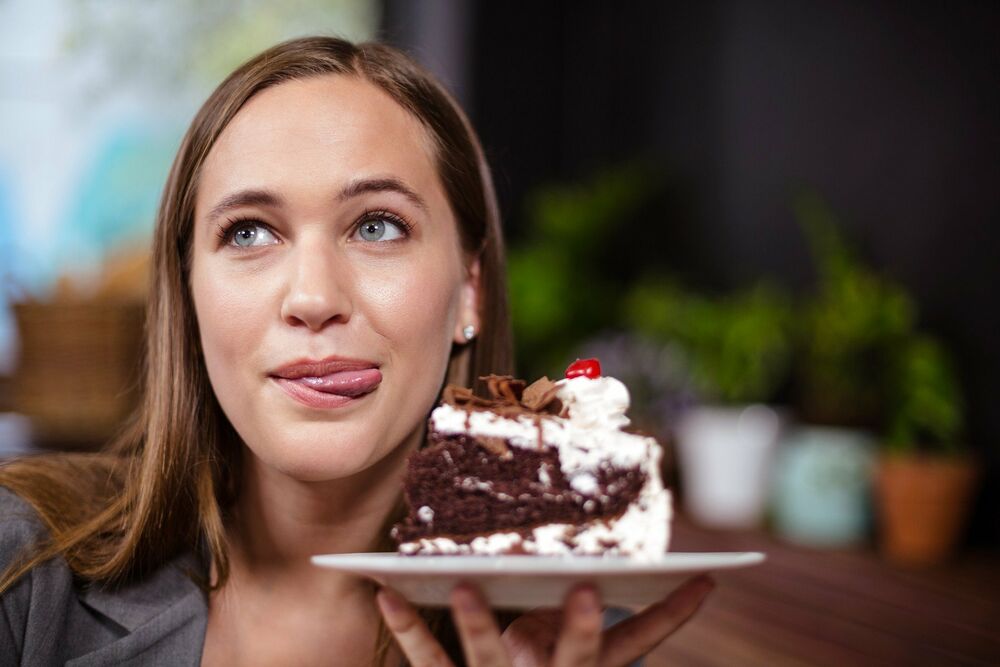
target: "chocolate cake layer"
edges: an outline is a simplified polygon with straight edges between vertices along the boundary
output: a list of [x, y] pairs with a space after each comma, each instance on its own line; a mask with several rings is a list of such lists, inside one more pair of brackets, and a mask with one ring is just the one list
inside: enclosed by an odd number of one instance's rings
[[585, 495], [573, 489], [561, 471], [557, 450], [552, 448], [528, 449], [512, 445], [500, 438], [478, 439], [462, 434], [431, 433], [428, 447], [410, 457], [404, 490], [411, 514], [394, 529], [394, 537], [402, 543], [428, 537], [448, 537], [461, 543], [481, 534], [487, 525], [491, 532], [519, 532], [550, 523], [580, 524], [602, 518], [611, 519], [620, 516], [637, 497], [646, 479], [646, 474], [637, 468], [617, 469], [609, 465], [596, 470], [597, 490], [591, 495]]

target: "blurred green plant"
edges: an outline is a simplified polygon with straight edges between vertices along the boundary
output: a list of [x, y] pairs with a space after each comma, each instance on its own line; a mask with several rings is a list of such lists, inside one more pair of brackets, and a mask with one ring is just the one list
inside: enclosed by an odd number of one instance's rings
[[795, 302], [779, 288], [763, 283], [726, 295], [712, 296], [690, 290], [639, 262], [615, 257], [635, 227], [639, 244], [650, 241], [648, 224], [629, 225], [663, 185], [649, 168], [633, 165], [610, 170], [581, 185], [548, 187], [529, 198], [527, 235], [509, 251], [509, 286], [520, 373], [527, 376], [558, 373], [574, 352], [622, 334], [632, 343], [613, 346], [625, 369], [636, 340], [647, 340], [655, 349], [670, 349], [672, 381], [670, 391], [655, 391], [650, 403], [664, 404], [666, 395], [693, 391], [699, 400], [734, 403], [773, 401], [791, 375], [795, 378], [800, 416], [813, 423], [868, 427], [882, 432], [889, 447], [897, 451], [920, 448], [947, 452], [959, 446], [963, 423], [963, 404], [958, 379], [941, 343], [916, 331], [917, 307], [906, 289], [868, 267], [844, 241], [836, 217], [818, 194], [806, 192], [795, 199], [795, 213], [809, 243], [818, 278], [816, 290]]
[[952, 363], [943, 345], [928, 335], [914, 335], [896, 350], [892, 356], [891, 383], [889, 389], [889, 416], [886, 438], [888, 451], [899, 453], [921, 450], [944, 454], [958, 454], [963, 448], [963, 401], [961, 389]]
[[845, 243], [839, 231], [839, 223], [824, 201], [813, 192], [799, 195], [795, 203], [796, 214], [809, 243], [818, 274], [817, 292], [804, 301], [798, 326], [798, 375], [802, 413], [812, 422], [852, 426], [877, 427], [885, 407], [885, 362], [889, 351], [900, 345], [913, 329], [916, 314], [913, 300], [901, 287], [876, 273], [862, 263]]
[[535, 193], [528, 201], [526, 237], [512, 244], [508, 254], [508, 281], [519, 372], [530, 377], [558, 372], [568, 364], [570, 351], [598, 333], [614, 327], [620, 320], [620, 294], [625, 282], [606, 255], [614, 236], [628, 227], [623, 225], [657, 189], [657, 180], [648, 167], [629, 165], [607, 171], [580, 185], [547, 187]]
[[958, 378], [944, 346], [937, 340], [916, 330], [917, 308], [912, 296], [902, 287], [867, 267], [842, 239], [838, 221], [824, 201], [814, 193], [804, 193], [796, 200], [796, 213], [810, 244], [819, 277], [816, 293], [804, 302], [797, 338], [797, 361], [802, 415], [810, 421], [880, 429], [890, 452], [931, 451], [950, 454], [960, 450], [965, 408]]
[[547, 187], [529, 199], [528, 214], [529, 231], [525, 239], [513, 244], [508, 256], [508, 277], [519, 370], [527, 376], [560, 371], [574, 351], [614, 330], [630, 330], [654, 344], [672, 346], [695, 392], [704, 400], [739, 402], [769, 400], [787, 376], [790, 358], [790, 305], [786, 296], [773, 287], [762, 285], [732, 296], [714, 299], [683, 290], [670, 279], [657, 277], [642, 279], [652, 267], [634, 264], [621, 265], [621, 258], [612, 257], [622, 241], [621, 235], [635, 232], [638, 243], [650, 243], [649, 224], [633, 224], [645, 204], [663, 190], [663, 182], [647, 166], [632, 164], [604, 172], [582, 185]]
[[633, 329], [654, 339], [674, 342], [683, 349], [691, 381], [700, 399], [733, 403], [765, 402], [773, 399], [777, 390], [786, 379], [791, 360], [792, 346], [791, 324], [792, 310], [788, 297], [775, 287], [763, 284], [730, 295], [711, 297], [684, 290], [671, 280], [663, 278], [650, 278], [636, 285], [626, 297], [626, 320]]

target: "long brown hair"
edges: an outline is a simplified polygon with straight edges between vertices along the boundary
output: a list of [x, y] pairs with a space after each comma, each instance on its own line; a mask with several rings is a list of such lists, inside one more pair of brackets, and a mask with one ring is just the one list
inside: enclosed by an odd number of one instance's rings
[[480, 336], [468, 345], [454, 346], [446, 380], [471, 386], [481, 374], [510, 372], [511, 358], [504, 272], [504, 256], [498, 209], [490, 172], [479, 142], [465, 114], [435, 78], [400, 51], [378, 43], [355, 44], [327, 36], [291, 40], [271, 48], [242, 65], [217, 88], [200, 109], [184, 137], [168, 177], [157, 217], [152, 253], [152, 276], [147, 310], [143, 395], [139, 408], [117, 437], [98, 455], [53, 455], [17, 461], [0, 468], [0, 482], [31, 504], [49, 530], [51, 538], [0, 577], [0, 594], [37, 564], [61, 555], [79, 580], [112, 586], [144, 577], [181, 552], [192, 551], [204, 554], [216, 575], [211, 587], [225, 583], [229, 570], [223, 518], [239, 492], [240, 440], [213, 395], [202, 357], [189, 282], [195, 200], [201, 167], [219, 135], [248, 100], [260, 91], [286, 81], [321, 75], [357, 76], [381, 88], [420, 121], [435, 146], [437, 171], [457, 222], [464, 251], [480, 260]]

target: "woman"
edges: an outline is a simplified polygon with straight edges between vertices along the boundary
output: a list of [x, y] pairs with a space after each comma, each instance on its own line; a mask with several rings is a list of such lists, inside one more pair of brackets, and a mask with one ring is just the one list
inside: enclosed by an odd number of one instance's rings
[[449, 619], [428, 612], [421, 617], [397, 593], [310, 566], [310, 554], [386, 549], [387, 527], [398, 518], [404, 457], [422, 443], [425, 419], [446, 381], [470, 385], [480, 374], [509, 371], [510, 359], [499, 220], [490, 175], [477, 139], [457, 105], [431, 76], [391, 47], [310, 37], [278, 45], [240, 67], [207, 99], [184, 139], [165, 188], [154, 239], [143, 405], [105, 455], [44, 457], [11, 464], [0, 472], [2, 528], [0, 589], [7, 623], [0, 622], [0, 655], [29, 664], [187, 663], [220, 664], [396, 664], [404, 656], [415, 664], [446, 664], [445, 652], [470, 664], [624, 664], [650, 649], [691, 615], [712, 585], [701, 579], [602, 635], [599, 599], [588, 586], [572, 592], [561, 612], [524, 615], [502, 632], [474, 588], [461, 586], [452, 595], [452, 615], [460, 646], [442, 647]]

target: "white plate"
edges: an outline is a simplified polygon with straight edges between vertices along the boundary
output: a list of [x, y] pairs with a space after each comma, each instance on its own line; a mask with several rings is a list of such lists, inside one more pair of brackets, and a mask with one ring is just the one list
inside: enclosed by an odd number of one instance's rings
[[519, 609], [559, 605], [571, 587], [578, 582], [592, 582], [599, 588], [604, 604], [611, 606], [634, 606], [650, 604], [663, 598], [685, 579], [698, 573], [746, 567], [762, 563], [766, 555], [756, 552], [689, 553], [665, 553], [658, 561], [636, 560], [627, 557], [549, 556], [514, 555], [504, 556], [457, 555], [451, 556], [404, 556], [393, 553], [363, 553], [316, 555], [311, 558], [315, 565], [367, 577], [396, 590], [413, 603], [425, 606], [447, 606], [449, 592], [461, 580], [476, 583], [494, 608]]

